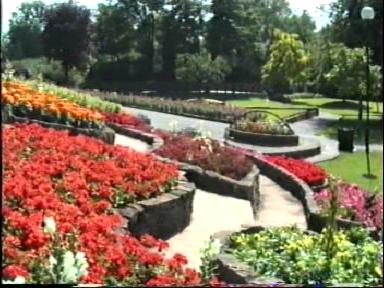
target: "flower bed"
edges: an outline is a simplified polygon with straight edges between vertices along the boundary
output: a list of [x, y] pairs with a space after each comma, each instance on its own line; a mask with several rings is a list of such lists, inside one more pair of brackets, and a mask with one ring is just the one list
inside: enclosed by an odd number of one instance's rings
[[190, 102], [182, 100], [177, 100], [165, 99], [157, 97], [136, 96], [128, 95], [118, 95], [110, 93], [93, 92], [103, 99], [113, 102], [122, 104], [122, 105], [161, 112], [208, 120], [225, 122], [228, 123], [241, 116], [247, 111], [246, 109], [232, 106]]
[[88, 93], [81, 92], [66, 88], [38, 81], [26, 81], [25, 83], [41, 91], [53, 94], [58, 97], [67, 99], [74, 103], [87, 108], [101, 112], [115, 113], [121, 111], [121, 106], [115, 103], [105, 101], [97, 97], [93, 96]]
[[324, 184], [327, 178], [327, 174], [325, 170], [311, 163], [299, 159], [295, 159], [287, 157], [281, 156], [263, 156], [267, 161], [283, 168], [292, 173], [300, 179], [307, 183], [308, 185], [312, 186], [316, 186]]
[[[372, 195], [355, 185], [346, 183], [340, 183], [338, 189], [338, 195], [339, 213], [341, 218], [362, 223], [367, 227], [375, 229], [380, 232], [383, 228], [383, 199], [381, 195]], [[315, 199], [321, 208], [326, 212], [329, 208], [329, 204], [331, 197], [330, 192], [326, 189], [314, 194]]]
[[248, 160], [246, 156], [238, 152], [234, 149], [223, 146], [217, 141], [215, 140], [203, 138], [193, 138], [189, 136], [181, 134], [172, 136], [162, 133], [165, 144], [161, 147], [153, 152], [163, 157], [190, 164], [197, 165], [203, 169], [213, 171], [225, 176], [238, 180], [242, 179], [249, 173], [253, 166], [252, 161]]
[[[182, 268], [186, 261], [185, 257], [178, 255], [168, 260], [158, 252], [167, 247], [166, 243], [147, 236], [137, 239], [129, 235], [121, 235], [118, 231], [124, 223], [122, 217], [114, 211], [118, 208], [122, 208], [131, 203], [167, 192], [173, 187], [177, 172], [175, 167], [155, 161], [152, 156], [138, 153], [124, 147], [105, 145], [101, 141], [83, 136], [73, 137], [67, 133], [44, 128], [37, 125], [18, 124], [13, 128], [8, 128], [3, 131], [3, 205], [2, 209], [3, 223], [2, 241], [3, 245], [3, 279], [15, 279], [17, 275], [26, 278], [28, 283], [53, 283], [50, 252], [65, 249], [84, 252], [89, 266], [86, 275], [81, 276], [80, 283], [87, 283], [113, 285], [119, 283], [125, 286], [148, 285], [191, 285], [200, 283], [199, 274], [193, 270]], [[57, 236], [46, 233], [42, 226], [44, 217], [52, 217], [57, 225]]]
[[2, 84], [2, 106], [7, 106], [7, 113], [13, 116], [24, 117], [40, 120], [47, 122], [54, 122], [64, 124], [68, 124], [72, 126], [87, 128], [99, 128], [104, 120], [104, 116], [98, 112], [80, 106], [66, 99], [62, 99], [52, 94], [41, 92], [27, 85], [17, 82], [6, 82]]
[[382, 285], [382, 251], [381, 244], [371, 239], [366, 231], [362, 229], [343, 230], [335, 232], [333, 236], [335, 240], [332, 253], [332, 257], [327, 260], [327, 253], [326, 246], [328, 234], [326, 232], [318, 234], [310, 231], [303, 231], [293, 227], [286, 227], [266, 229], [262, 227], [252, 227], [236, 233], [227, 232], [217, 233], [214, 237], [222, 244], [220, 253], [215, 257], [214, 262], [217, 266], [217, 273], [220, 280], [236, 284], [259, 284], [268, 285], [282, 283], [294, 284], [300, 287], [305, 287], [319, 283], [338, 286], [348, 283], [346, 287], [355, 287], [359, 285], [377, 286]]
[[131, 114], [120, 112], [122, 113], [103, 113], [106, 122], [108, 123], [117, 124], [124, 127], [124, 126], [132, 128], [146, 132], [150, 132], [152, 129], [150, 125], [144, 120], [138, 117]]
[[256, 122], [252, 121], [242, 120], [243, 121], [238, 121], [232, 126], [236, 129], [242, 131], [259, 134], [278, 135], [293, 135], [293, 133], [288, 127], [276, 122], [268, 122], [260, 121]]

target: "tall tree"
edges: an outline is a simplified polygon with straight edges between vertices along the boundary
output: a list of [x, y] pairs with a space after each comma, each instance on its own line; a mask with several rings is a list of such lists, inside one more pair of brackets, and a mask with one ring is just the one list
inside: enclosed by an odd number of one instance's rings
[[50, 59], [60, 60], [64, 69], [67, 82], [68, 82], [69, 70], [74, 67], [79, 68], [84, 68], [84, 65], [87, 64], [90, 48], [90, 35], [89, 31], [91, 22], [90, 17], [90, 10], [83, 6], [78, 6], [72, 2], [57, 4], [47, 11], [45, 15], [45, 24], [43, 34], [44, 54]]
[[262, 68], [262, 78], [267, 87], [274, 92], [280, 93], [285, 91], [289, 88], [294, 88], [298, 85], [302, 85], [305, 86], [307, 77], [306, 72], [309, 62], [309, 56], [307, 51], [305, 50], [303, 42], [299, 40], [297, 35], [283, 32], [276, 30], [274, 34], [275, 35], [275, 39], [272, 45], [268, 61]]
[[[330, 16], [332, 20], [330, 28], [333, 41], [342, 43], [351, 48], [368, 46], [373, 52], [373, 59], [375, 63], [383, 66], [383, 46], [382, 42], [383, 36], [383, 0], [337, 0], [331, 5]], [[373, 7], [375, 11], [375, 19], [368, 21], [362, 20], [360, 15], [362, 8], [366, 5]]]
[[311, 18], [307, 12], [308, 11], [304, 11], [301, 16], [293, 15], [291, 16], [286, 18], [284, 26], [284, 30], [289, 33], [299, 35], [300, 40], [301, 40], [305, 43], [307, 43], [313, 39], [315, 35], [315, 31], [316, 27], [315, 21]]
[[32, 58], [41, 56], [43, 53], [41, 36], [43, 28], [44, 15], [46, 8], [45, 4], [41, 1], [34, 1], [32, 2], [25, 2], [20, 5], [17, 12], [12, 13], [12, 17], [9, 22], [9, 28], [8, 35], [9, 43], [8, 48], [9, 54], [8, 56], [12, 59]]
[[238, 38], [238, 34], [235, 27], [235, 21], [237, 16], [236, 11], [237, 2], [232, 0], [213, 0], [209, 11], [213, 14], [212, 18], [208, 21], [207, 26], [207, 48], [214, 58], [220, 55], [229, 58], [231, 58], [237, 45]]
[[176, 55], [179, 54], [188, 53], [192, 54], [198, 52], [200, 47], [199, 38], [202, 34], [203, 23], [202, 10], [202, 2], [199, 0], [172, 0], [166, 7], [162, 24], [163, 37], [162, 42], [163, 75], [169, 79], [175, 79], [175, 73]]

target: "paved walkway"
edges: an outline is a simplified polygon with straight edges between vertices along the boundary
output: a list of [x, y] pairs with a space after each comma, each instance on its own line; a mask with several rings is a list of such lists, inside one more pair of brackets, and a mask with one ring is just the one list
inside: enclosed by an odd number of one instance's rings
[[[201, 251], [207, 244], [211, 235], [219, 231], [238, 230], [243, 226], [258, 225], [267, 226], [271, 227], [297, 224], [300, 228], [306, 228], [306, 224], [303, 209], [300, 202], [293, 197], [289, 192], [283, 189], [267, 177], [260, 175], [260, 194], [261, 200], [260, 209], [256, 220], [254, 219], [252, 210], [249, 201], [223, 196], [197, 189], [194, 200], [192, 217], [190, 225], [180, 233], [176, 235], [167, 241], [170, 245], [170, 248], [166, 250], [166, 255], [171, 256], [175, 253], [181, 253], [187, 257], [189, 261], [188, 267], [198, 269], [201, 263], [200, 259]], [[145, 147], [142, 142], [122, 135], [116, 134], [116, 143], [143, 151]]]
[[129, 137], [119, 134], [116, 133], [115, 136], [115, 145], [119, 145], [129, 147], [137, 151], [141, 152], [145, 152], [149, 151], [150, 147], [150, 145], [145, 142], [138, 140], [134, 138]]

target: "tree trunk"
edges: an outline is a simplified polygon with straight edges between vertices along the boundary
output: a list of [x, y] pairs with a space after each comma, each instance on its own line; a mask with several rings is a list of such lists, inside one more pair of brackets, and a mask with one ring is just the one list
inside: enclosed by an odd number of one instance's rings
[[68, 85], [69, 83], [69, 65], [65, 64], [64, 65], [65, 80], [65, 84]]

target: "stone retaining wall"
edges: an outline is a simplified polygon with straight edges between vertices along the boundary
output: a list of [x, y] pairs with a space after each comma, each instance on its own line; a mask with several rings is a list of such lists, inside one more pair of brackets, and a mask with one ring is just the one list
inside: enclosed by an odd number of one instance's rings
[[88, 136], [97, 138], [105, 142], [105, 143], [113, 145], [115, 139], [115, 135], [114, 131], [107, 127], [104, 127], [101, 129], [81, 128], [63, 124], [47, 122], [38, 120], [21, 117], [11, 115], [7, 115], [7, 117], [2, 119], [4, 123], [13, 123], [17, 122], [24, 123], [35, 123], [47, 128], [52, 128], [58, 130], [66, 130], [70, 131], [70, 134], [74, 135], [78, 135], [80, 134]]
[[144, 132], [136, 129], [121, 125], [112, 123], [108, 123], [107, 126], [109, 127], [117, 133], [130, 137], [135, 138], [147, 143], [152, 146], [150, 150], [155, 150], [161, 147], [164, 143], [164, 142], [161, 138], [156, 135], [149, 133]]
[[259, 170], [254, 166], [250, 172], [241, 180], [238, 181], [215, 172], [204, 170], [198, 166], [179, 162], [166, 158], [161, 157], [155, 154], [157, 158], [161, 161], [174, 164], [181, 170], [186, 172], [186, 178], [190, 181], [196, 184], [197, 188], [204, 190], [208, 192], [230, 197], [232, 197], [249, 201], [253, 211], [254, 217], [256, 217], [260, 201], [259, 184]]
[[228, 136], [232, 141], [239, 142], [259, 146], [280, 147], [293, 146], [297, 146], [299, 143], [299, 137], [296, 135], [278, 135], [264, 134], [248, 132], [239, 130], [232, 127], [228, 127], [230, 128], [226, 128], [225, 136]]
[[[252, 159], [259, 169], [261, 174], [266, 176], [278, 184], [284, 189], [289, 191], [296, 198], [302, 203], [307, 223], [308, 230], [319, 232], [326, 227], [326, 217], [321, 212], [320, 208], [317, 204], [314, 198], [314, 192], [305, 182], [286, 170], [274, 164], [268, 162], [255, 155], [247, 155]], [[341, 228], [349, 229], [353, 227], [365, 227], [374, 239], [378, 240], [380, 237], [375, 230], [366, 228], [363, 224], [359, 222], [339, 218], [337, 221], [338, 226]]]
[[157, 238], [165, 240], [184, 230], [189, 224], [191, 219], [191, 215], [193, 211], [193, 201], [195, 193], [195, 184], [185, 181], [179, 181], [179, 185], [169, 193], [164, 193], [156, 197], [140, 201], [134, 204], [130, 204], [125, 208], [119, 209], [119, 213], [126, 219], [126, 225], [123, 230], [127, 230], [137, 237], [145, 234], [149, 234]]

